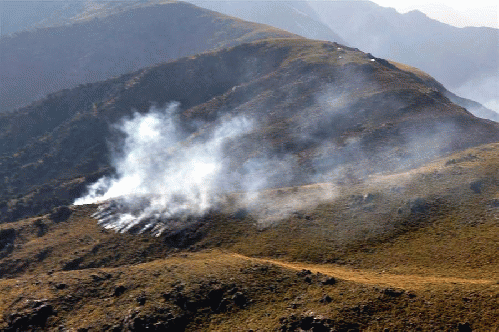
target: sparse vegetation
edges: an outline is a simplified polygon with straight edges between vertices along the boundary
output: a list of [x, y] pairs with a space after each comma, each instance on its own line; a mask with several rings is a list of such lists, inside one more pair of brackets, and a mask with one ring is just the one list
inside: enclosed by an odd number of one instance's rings
[[[453, 330], [467, 324], [475, 331], [497, 330], [499, 264], [496, 253], [499, 248], [497, 216], [493, 201], [498, 194], [497, 170], [499, 145], [491, 144], [447, 157], [418, 169], [387, 176], [375, 176], [356, 186], [343, 187], [335, 200], [293, 214], [269, 227], [257, 227], [259, 221], [249, 213], [227, 210], [208, 215], [202, 225], [184, 235], [195, 240], [182, 247], [180, 237], [119, 234], [101, 229], [90, 216], [95, 206], [73, 207], [67, 220], [55, 221], [54, 216], [62, 215], [63, 208], [47, 215], [0, 226], [1, 234], [16, 234], [1, 237], [17, 249], [0, 258], [0, 310], [3, 314], [0, 324], [6, 330], [35, 324], [50, 330], [62, 325], [66, 328], [96, 330], [139, 330], [144, 327], [231, 331], [235, 328], [285, 331], [313, 326], [324, 329], [377, 331], [386, 328], [393, 330]], [[306, 194], [313, 186], [267, 191], [264, 195]], [[483, 183], [481, 193], [475, 193], [469, 186], [479, 178]], [[463, 161], [449, 164], [449, 160]], [[336, 282], [328, 282], [329, 275]]]
[[[176, 29], [183, 17], [196, 16], [189, 28], [213, 37], [197, 48], [187, 41], [178, 55], [192, 56], [149, 66], [102, 82], [82, 84], [54, 93], [15, 112], [0, 114], [0, 285], [0, 330], [5, 331], [283, 331], [499, 331], [499, 142], [499, 124], [475, 117], [446, 98], [446, 90], [425, 73], [334, 43], [307, 40], [268, 27], [250, 24], [173, 1], [154, 7], [137, 5], [136, 15], [147, 15], [148, 30], [166, 7]], [[125, 117], [170, 105], [173, 100], [181, 103], [171, 114], [180, 138], [168, 146], [168, 157], [180, 168], [174, 153], [203, 141], [229, 117], [250, 119], [252, 129], [226, 139], [228, 143], [220, 147], [226, 176], [245, 177], [251, 161], [273, 160], [250, 181], [264, 178], [267, 182], [253, 190], [256, 200], [241, 183], [216, 193], [216, 203], [179, 219], [149, 214], [122, 234], [103, 227], [106, 213], [116, 213], [121, 206], [118, 201], [78, 206], [70, 205], [87, 191], [88, 185], [120, 171], [111, 158], [127, 149], [116, 126]], [[141, 230], [152, 230], [157, 221], [175, 224], [151, 235]], [[102, 27], [116, 21], [112, 15], [94, 23]], [[148, 203], [148, 191], [136, 206], [140, 213]], [[160, 180], [159, 165], [154, 163], [152, 181]], [[131, 217], [136, 209], [128, 204], [123, 210]], [[104, 73], [105, 62], [91, 68]], [[171, 196], [189, 208], [181, 195]], [[87, 27], [82, 23], [59, 30]], [[123, 36], [135, 40], [134, 31]], [[1, 39], [0, 45], [7, 45], [11, 39]], [[133, 156], [143, 164], [147, 158]]]

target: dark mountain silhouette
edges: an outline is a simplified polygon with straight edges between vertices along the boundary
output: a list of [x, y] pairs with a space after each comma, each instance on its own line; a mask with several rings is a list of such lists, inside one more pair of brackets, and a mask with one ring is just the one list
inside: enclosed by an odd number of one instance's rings
[[[499, 128], [495, 123], [477, 118], [453, 103], [440, 92], [412, 73], [400, 70], [386, 61], [338, 44], [300, 39], [275, 39], [252, 43], [154, 66], [113, 79], [60, 91], [15, 112], [0, 116], [0, 176], [4, 179], [1, 194], [3, 221], [11, 221], [23, 216], [37, 214], [60, 204], [68, 204], [84, 193], [85, 185], [113, 172], [107, 143], [116, 138], [111, 125], [135, 111], [147, 113], [151, 106], [163, 107], [173, 101], [181, 102], [179, 121], [187, 136], [194, 134], [198, 136], [225, 117], [242, 115], [255, 121], [255, 130], [231, 144], [231, 166], [236, 173], [248, 158], [287, 158], [296, 160], [285, 177], [277, 176], [271, 186], [295, 185], [330, 180], [333, 173], [338, 173], [352, 181], [376, 172], [385, 172], [413, 167], [444, 154], [485, 143], [499, 140]], [[205, 124], [198, 134], [200, 122]]]
[[74, 24], [23, 32], [0, 38], [0, 112], [7, 112], [40, 98], [49, 93], [81, 84], [106, 79], [147, 66], [212, 49], [225, 47], [269, 37], [289, 37], [293, 35], [278, 29], [253, 23], [245, 22], [185, 3], [177, 2], [170, 2], [162, 4], [142, 5], [126, 7], [116, 12], [111, 10], [108, 15], [92, 16]]

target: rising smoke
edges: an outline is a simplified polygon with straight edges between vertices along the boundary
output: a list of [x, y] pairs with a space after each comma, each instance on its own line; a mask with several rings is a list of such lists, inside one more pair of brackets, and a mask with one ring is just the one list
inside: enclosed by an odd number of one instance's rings
[[125, 136], [122, 152], [116, 152], [113, 162], [116, 172], [115, 176], [102, 178], [90, 187], [88, 195], [75, 201], [76, 205], [104, 202], [97, 215], [103, 225], [123, 232], [135, 229], [139, 231], [150, 230], [158, 235], [164, 230], [178, 228], [179, 218], [189, 215], [201, 215], [218, 203], [221, 188], [222, 172], [224, 161], [222, 150], [225, 144], [251, 130], [252, 126], [251, 121], [243, 117], [222, 120], [218, 125], [195, 137], [189, 137], [185, 140], [181, 139], [186, 135], [179, 128], [175, 115], [179, 104], [173, 102], [163, 110], [152, 108], [145, 116], [137, 113], [131, 118], [127, 118], [117, 127]]
[[[122, 232], [151, 232], [156, 235], [183, 229], [209, 211], [225, 203], [229, 194], [237, 194], [237, 207], [251, 212], [259, 221], [266, 222], [280, 218], [300, 208], [312, 205], [314, 201], [321, 201], [316, 197], [305, 200], [291, 195], [270, 198], [268, 193], [261, 195], [259, 191], [271, 187], [281, 187], [293, 182], [296, 175], [297, 159], [289, 153], [279, 157], [261, 155], [247, 158], [235, 169], [232, 164], [241, 158], [231, 155], [228, 148], [237, 141], [244, 141], [254, 130], [254, 120], [241, 116], [225, 117], [215, 123], [198, 123], [194, 134], [188, 135], [181, 128], [178, 118], [179, 103], [172, 103], [162, 110], [154, 107], [146, 114], [135, 114], [114, 127], [124, 136], [122, 145], [113, 147], [113, 165], [116, 171], [115, 176], [103, 177], [89, 187], [87, 195], [75, 201], [76, 205], [98, 203], [99, 207], [94, 216], [107, 228]], [[322, 188], [318, 194], [323, 199], [330, 198], [331, 187], [326, 191]]]
[[[233, 211], [243, 209], [249, 212], [261, 227], [280, 220], [299, 210], [312, 208], [324, 201], [330, 201], [338, 195], [338, 184], [358, 183], [374, 173], [396, 171], [417, 166], [442, 154], [453, 144], [459, 130], [452, 122], [444, 123], [437, 121], [422, 128], [409, 126], [401, 131], [390, 126], [370, 127], [366, 125], [372, 113], [352, 94], [330, 88], [316, 95], [311, 107], [290, 115], [294, 122], [288, 122], [276, 136], [270, 135], [268, 129], [275, 125], [264, 118], [268, 112], [227, 112], [210, 123], [192, 119], [187, 125], [182, 120], [179, 103], [171, 103], [163, 109], [152, 107], [146, 115], [137, 113], [114, 126], [123, 139], [112, 146], [115, 175], [102, 178], [88, 188], [88, 195], [77, 200], [75, 204], [98, 203], [100, 207], [95, 216], [105, 227], [122, 232], [151, 232], [156, 235], [180, 230], [197, 221], [209, 211], [232, 205]], [[408, 105], [397, 98], [383, 98], [377, 107], [403, 113]], [[289, 187], [317, 184], [304, 190]], [[366, 89], [375, 90], [371, 84]], [[364, 87], [360, 81], [357, 87]], [[190, 128], [188, 133], [182, 128]]]

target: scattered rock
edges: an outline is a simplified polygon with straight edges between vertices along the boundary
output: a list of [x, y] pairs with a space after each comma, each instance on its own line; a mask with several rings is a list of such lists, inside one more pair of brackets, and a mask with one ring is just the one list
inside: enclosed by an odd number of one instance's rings
[[332, 302], [332, 298], [328, 295], [327, 294], [323, 296], [320, 301], [322, 303], [330, 303]]
[[322, 278], [320, 282], [321, 282], [322, 285], [332, 285], [336, 284], [336, 279], [333, 277], [329, 277], [325, 276], [327, 277]]
[[44, 328], [48, 319], [52, 316], [57, 315], [57, 313], [51, 305], [46, 303], [42, 301], [35, 301], [30, 308], [22, 312], [14, 313], [10, 314], [7, 318], [7, 327], [5, 331], [17, 331], [36, 330], [37, 327]]
[[499, 199], [495, 198], [497, 199], [492, 199], [489, 203], [489, 205], [496, 208], [499, 207]]
[[139, 305], [144, 305], [146, 303], [146, 299], [145, 295], [141, 295], [137, 297], [136, 300]]
[[114, 296], [120, 296], [128, 289], [124, 286], [122, 285], [118, 285], [120, 286], [115, 287], [114, 294]]
[[308, 275], [310, 275], [313, 273], [309, 270], [304, 269], [297, 273], [297, 276], [302, 277], [304, 277]]
[[241, 307], [241, 308], [246, 306], [248, 304], [248, 300], [246, 296], [241, 292], [236, 292], [232, 297], [232, 299], [237, 306]]
[[471, 329], [470, 323], [466, 322], [467, 323], [459, 323], [458, 326], [458, 331], [461, 332], [472, 332], [472, 327]]
[[479, 181], [472, 182], [470, 185], [470, 189], [476, 193], [479, 194], [482, 192], [483, 184], [483, 180], [477, 180]]
[[292, 316], [279, 318], [281, 325], [279, 331], [285, 332], [292, 331], [304, 331], [325, 332], [334, 330], [334, 322], [330, 319], [324, 318], [320, 316], [315, 316], [311, 315], [305, 316], [300, 316], [290, 315]]
[[68, 286], [64, 283], [58, 283], [54, 285], [55, 288], [59, 290], [62, 290], [66, 288]]
[[393, 297], [398, 297], [402, 295], [406, 291], [402, 290], [398, 290], [391, 288], [387, 288], [383, 290], [382, 289], [382, 293], [388, 296]]

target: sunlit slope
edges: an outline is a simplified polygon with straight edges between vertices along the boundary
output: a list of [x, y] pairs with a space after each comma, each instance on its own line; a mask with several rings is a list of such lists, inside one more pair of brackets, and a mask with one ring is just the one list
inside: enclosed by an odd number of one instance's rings
[[294, 161], [290, 176], [275, 182], [275, 186], [289, 186], [332, 181], [341, 176], [354, 184], [370, 174], [410, 168], [442, 155], [481, 144], [499, 140], [499, 128], [495, 123], [477, 118], [453, 103], [438, 91], [410, 73], [400, 70], [383, 60], [338, 44], [300, 39], [276, 39], [246, 44], [211, 53], [207, 53], [151, 67], [113, 79], [58, 92], [12, 114], [5, 114], [0, 117], [0, 173], [4, 181], [0, 195], [2, 199], [2, 221], [12, 221], [19, 217], [41, 213], [57, 205], [68, 204], [84, 193], [86, 185], [95, 181], [104, 174], [112, 174], [109, 143], [120, 140], [112, 126], [134, 112], [146, 113], [154, 105], [160, 109], [174, 100], [180, 102], [179, 124], [185, 136], [201, 134], [227, 117], [243, 116], [254, 121], [254, 130], [226, 148], [235, 170], [250, 158], [280, 158]]
[[[320, 184], [263, 191], [259, 195], [262, 204], [256, 209], [231, 203], [235, 198], [229, 198], [227, 205], [207, 214], [182, 230], [155, 237], [145, 234], [122, 234], [103, 229], [91, 216], [97, 205], [68, 207], [66, 213], [56, 210], [49, 215], [1, 225], [4, 240], [0, 270], [4, 276], [14, 276], [26, 273], [38, 273], [46, 269], [64, 270], [118, 266], [123, 264], [144, 262], [159, 258], [173, 250], [223, 248], [249, 256], [270, 257], [291, 261], [343, 264], [395, 273], [493, 279], [499, 277], [497, 253], [499, 243], [497, 218], [499, 214], [498, 144], [478, 147], [444, 158], [421, 168], [389, 175], [373, 175], [359, 185]], [[292, 202], [294, 210], [278, 209]]]
[[[5, 328], [35, 326], [108, 330], [115, 329], [136, 330], [146, 326], [192, 330], [230, 330], [234, 326], [268, 330], [314, 325], [341, 331], [390, 329], [413, 330], [446, 329], [455, 330], [469, 326], [480, 332], [497, 329], [499, 264], [496, 253], [498, 249], [499, 145], [489, 144], [457, 153], [412, 171], [382, 176], [371, 176], [365, 183], [357, 185], [336, 185], [337, 197], [316, 207], [303, 208], [281, 220], [263, 224], [257, 215], [243, 214], [232, 206], [207, 215], [194, 226], [182, 232], [155, 237], [145, 234], [121, 234], [103, 230], [90, 215], [97, 207], [90, 205], [54, 210], [51, 214], [1, 225], [0, 270], [0, 327]], [[318, 184], [304, 187], [283, 188], [262, 193], [269, 201], [278, 202], [297, 196], [303, 200], [317, 192]]]
[[135, 3], [110, 6], [95, 4], [99, 9], [88, 17], [76, 17], [65, 25], [22, 32], [0, 38], [0, 47], [2, 54], [0, 61], [0, 113], [9, 112], [59, 90], [69, 88], [73, 88], [81, 84], [107, 79], [149, 66], [185, 56], [266, 38], [276, 38], [299, 37], [288, 32], [264, 25], [248, 22], [194, 6], [185, 2], [167, 1], [163, 3]]

